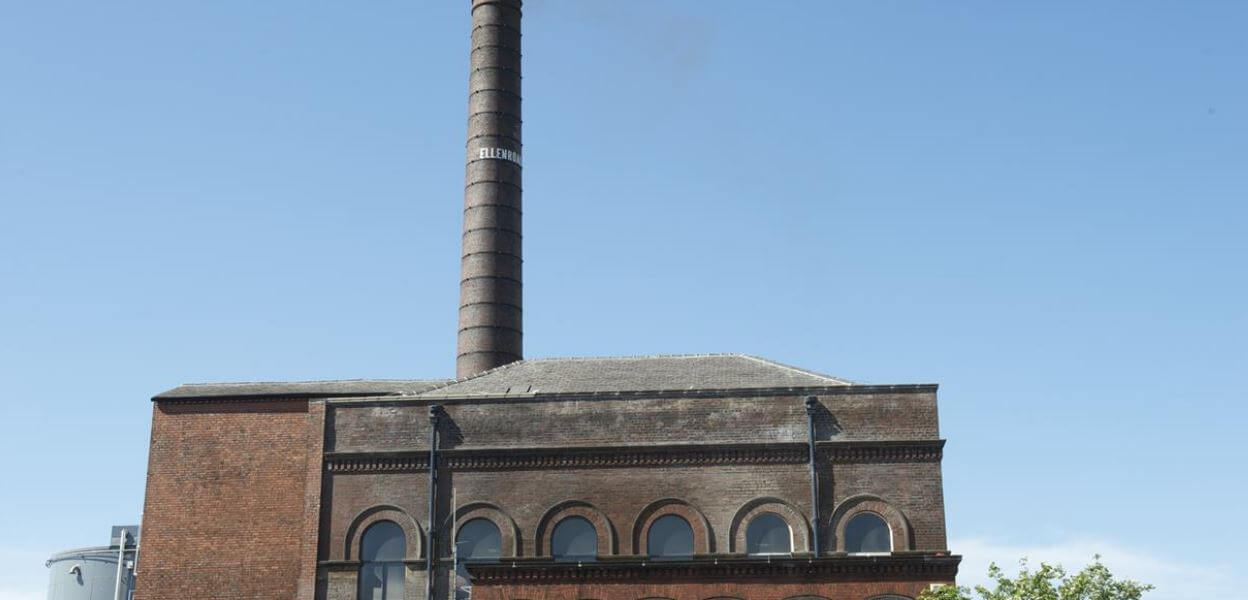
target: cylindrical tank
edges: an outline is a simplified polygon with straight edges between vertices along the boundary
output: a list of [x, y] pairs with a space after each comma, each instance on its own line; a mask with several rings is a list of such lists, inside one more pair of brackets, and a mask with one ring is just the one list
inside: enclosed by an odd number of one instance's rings
[[472, 19], [466, 180], [462, 246], [459, 321], [456, 374], [461, 378], [522, 359], [521, 151], [521, 0], [472, 0]]
[[[119, 548], [102, 546], [70, 550], [56, 554], [45, 563], [49, 569], [48, 600], [114, 600], [118, 571]], [[124, 555], [124, 563], [121, 573], [121, 591], [119, 596], [121, 600], [129, 600], [133, 581], [134, 548], [128, 547]]]

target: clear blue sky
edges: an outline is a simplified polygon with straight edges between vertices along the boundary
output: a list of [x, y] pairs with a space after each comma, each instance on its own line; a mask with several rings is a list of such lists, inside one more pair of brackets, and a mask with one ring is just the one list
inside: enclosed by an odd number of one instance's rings
[[[1155, 599], [1241, 595], [1228, 574], [1248, 570], [1240, 548], [1248, 529], [1234, 511], [1246, 500], [1245, 379], [1248, 368], [1248, 4], [1241, 2], [703, 2], [528, 0], [525, 25], [526, 349], [528, 356], [746, 352], [869, 383], [940, 382], [949, 532], [972, 580], [979, 561], [1019, 553], [1086, 558], [1095, 548], [1131, 574], [1166, 585]], [[143, 492], [152, 394], [186, 381], [449, 377], [453, 370], [469, 26], [467, 1], [0, 1], [0, 374], [4, 411], [0, 599], [42, 597], [45, 557], [57, 549], [103, 543], [110, 525], [138, 521]]]

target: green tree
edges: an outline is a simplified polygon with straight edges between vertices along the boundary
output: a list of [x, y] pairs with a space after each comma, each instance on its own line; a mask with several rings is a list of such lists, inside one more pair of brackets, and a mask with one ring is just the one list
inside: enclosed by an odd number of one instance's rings
[[[1016, 576], [1010, 578], [995, 563], [990, 565], [988, 575], [995, 587], [976, 586], [974, 591], [981, 600], [1139, 600], [1145, 592], [1152, 590], [1153, 586], [1130, 580], [1115, 579], [1107, 567], [1102, 564], [1099, 556], [1095, 556], [1093, 563], [1071, 576], [1059, 565], [1050, 565], [1042, 562], [1039, 569], [1031, 571], [1025, 558], [1020, 561], [1020, 570]], [[965, 587], [946, 586], [920, 594], [919, 600], [974, 600], [970, 589]]]

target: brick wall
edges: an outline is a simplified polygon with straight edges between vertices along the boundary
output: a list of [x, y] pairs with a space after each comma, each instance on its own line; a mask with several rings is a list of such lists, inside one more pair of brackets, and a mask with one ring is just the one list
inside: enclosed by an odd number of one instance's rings
[[[534, 542], [541, 519], [549, 510], [566, 501], [584, 501], [598, 508], [611, 523], [618, 541], [614, 554], [633, 554], [632, 542], [637, 518], [650, 503], [666, 498], [681, 498], [702, 513], [709, 523], [713, 552], [728, 552], [730, 530], [734, 517], [753, 500], [776, 497], [791, 506], [809, 523], [810, 513], [809, 476], [806, 464], [629, 468], [446, 472], [441, 475], [440, 514], [449, 515], [451, 488], [460, 507], [482, 502], [496, 506], [515, 522], [520, 534], [520, 556], [533, 556]], [[935, 551], [947, 549], [939, 463], [893, 463], [877, 464], [824, 465], [821, 487], [824, 551], [833, 551], [830, 520], [837, 505], [863, 494], [878, 496], [902, 512], [910, 525], [915, 550]], [[322, 531], [322, 558], [333, 560], [344, 559], [348, 528], [366, 510], [380, 505], [396, 507], [426, 530], [427, 475], [424, 471], [409, 473], [359, 473], [331, 474], [327, 487], [326, 521]]]
[[[357, 557], [348, 550], [361, 525], [383, 516], [409, 529], [409, 597], [422, 596], [424, 577], [420, 537], [427, 529], [427, 472], [422, 466], [322, 471], [324, 451], [335, 461], [363, 453], [427, 452], [429, 400], [395, 399], [160, 402], [155, 406], [138, 598], [352, 598]], [[451, 489], [460, 507], [484, 502], [514, 524], [519, 557], [534, 556], [537, 537], [550, 510], [571, 501], [589, 503], [609, 522], [616, 541], [609, 555], [632, 555], [638, 522], [651, 503], [666, 498], [682, 499], [704, 516], [710, 552], [729, 553], [733, 524], [761, 498], [777, 498], [792, 509], [795, 527], [805, 527], [810, 518], [808, 470], [803, 461], [807, 421], [800, 394], [756, 397], [625, 398], [445, 401], [447, 419], [443, 440], [449, 456], [459, 452], [518, 457], [517, 449], [607, 446], [626, 449], [667, 444], [724, 447], [734, 445], [797, 446], [799, 458], [779, 463], [624, 463], [593, 467], [544, 466], [444, 468], [437, 501], [443, 529], [451, 512]], [[820, 465], [824, 552], [834, 550], [830, 520], [838, 506], [870, 494], [901, 511], [916, 551], [939, 552], [946, 548], [939, 456], [832, 459], [830, 453]], [[887, 593], [913, 596], [931, 581], [829, 581], [812, 591], [812, 582], [646, 582], [645, 586], [602, 583], [498, 591], [499, 598], [641, 598], [649, 596], [698, 600], [718, 595], [754, 599], [812, 594], [857, 600]], [[818, 437], [829, 445], [938, 439], [934, 392], [821, 395], [824, 413], [817, 417]]]
[[[834, 508], [848, 499], [865, 494], [878, 496], [897, 508], [905, 515], [911, 528], [917, 550], [946, 550], [946, 531], [941, 464], [929, 463], [845, 464], [832, 466], [823, 489], [829, 490], [829, 500], [821, 510], [825, 519], [831, 518]], [[825, 535], [825, 550], [831, 550], [832, 535]]]
[[310, 598], [313, 589], [319, 502], [323, 404], [304, 401], [185, 403], [157, 402], [154, 409], [136, 600], [203, 598]]
[[[634, 447], [655, 444], [805, 443], [808, 431], [802, 394], [781, 396], [702, 398], [557, 399], [449, 402], [445, 406], [449, 433], [444, 436], [444, 447], [459, 450], [496, 449], [504, 455], [511, 448], [599, 446]], [[559, 468], [444, 472], [440, 513], [448, 514], [450, 488], [455, 487], [459, 506], [481, 501], [495, 505], [515, 521], [520, 533], [521, 556], [531, 556], [538, 523], [551, 507], [574, 499], [594, 504], [611, 521], [619, 538], [617, 554], [631, 554], [634, 520], [648, 504], [664, 498], [681, 498], [702, 512], [710, 523], [714, 552], [727, 552], [731, 520], [749, 501], [775, 496], [810, 520], [809, 468], [803, 464], [727, 465], [577, 469]], [[820, 466], [824, 550], [832, 550], [828, 519], [843, 501], [865, 494], [877, 496], [902, 512], [912, 529], [913, 550], [945, 550], [946, 542], [940, 462], [900, 461], [879, 463], [825, 464]], [[938, 439], [935, 393], [923, 392], [828, 395], [819, 398], [824, 411], [817, 428], [819, 439], [835, 442], [864, 442]], [[342, 560], [348, 528], [364, 510], [380, 505], [396, 506], [425, 528], [426, 473], [422, 470], [404, 473], [333, 473], [326, 482], [326, 517], [322, 530], [321, 558]], [[339, 452], [384, 451], [426, 451], [429, 428], [428, 401], [379, 400], [367, 403], [330, 403], [328, 450]]]
[[[807, 420], [802, 395], [782, 396], [737, 397], [592, 399], [484, 400], [445, 403], [446, 411], [458, 432], [452, 446], [466, 449], [518, 447], [757, 442], [806, 442]], [[929, 440], [939, 438], [935, 392], [834, 394], [819, 396], [828, 421], [820, 426], [819, 439], [843, 441], [900, 440]], [[428, 438], [427, 399], [406, 404], [384, 400], [372, 405], [334, 407], [329, 450], [338, 452], [421, 448]]]

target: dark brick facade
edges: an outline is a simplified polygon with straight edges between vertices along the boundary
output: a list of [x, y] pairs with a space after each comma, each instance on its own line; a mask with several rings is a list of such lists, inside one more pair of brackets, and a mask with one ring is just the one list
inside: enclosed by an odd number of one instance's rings
[[[783, 599], [798, 596], [861, 600], [885, 594], [913, 597], [933, 583], [952, 583], [957, 562], [946, 547], [935, 386], [842, 386], [790, 389], [529, 395], [521, 398], [441, 395], [315, 397], [294, 400], [157, 398], [137, 598], [356, 598], [360, 535], [379, 520], [395, 521], [408, 535], [406, 599], [424, 598], [427, 533], [429, 406], [444, 406], [439, 466], [437, 598], [450, 598], [451, 529], [475, 517], [489, 518], [503, 531], [503, 572], [484, 573], [474, 586], [474, 597], [487, 600], [705, 598]], [[599, 559], [574, 572], [549, 560], [549, 528], [567, 514], [586, 517], [600, 533]], [[696, 555], [686, 567], [646, 560], [645, 528], [660, 515], [682, 514], [694, 526]], [[883, 557], [846, 556], [840, 536], [847, 518], [860, 511], [879, 513], [891, 526], [895, 551]], [[793, 531], [793, 559], [745, 557], [744, 526], [762, 511], [782, 516]], [[819, 398], [816, 428], [821, 520], [812, 524], [806, 438], [808, 423], [803, 400], [808, 393]], [[819, 528], [820, 553], [810, 552], [814, 526]], [[731, 563], [734, 571], [714, 571]]]

